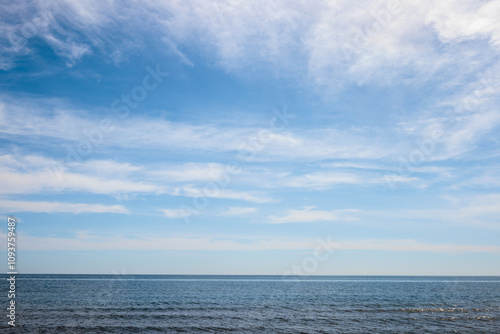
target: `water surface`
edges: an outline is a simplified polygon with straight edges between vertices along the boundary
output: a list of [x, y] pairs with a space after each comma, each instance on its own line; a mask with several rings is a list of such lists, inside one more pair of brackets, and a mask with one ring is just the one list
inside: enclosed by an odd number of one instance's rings
[[[19, 275], [17, 283], [17, 332], [22, 333], [500, 333], [500, 277], [321, 276], [307, 278], [274, 276], [201, 276], [167, 275]], [[6, 332], [7, 320], [0, 327]]]

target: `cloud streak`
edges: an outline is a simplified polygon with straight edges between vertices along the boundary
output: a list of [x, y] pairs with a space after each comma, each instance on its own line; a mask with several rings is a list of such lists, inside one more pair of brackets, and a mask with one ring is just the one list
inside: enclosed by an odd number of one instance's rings
[[315, 210], [315, 206], [311, 206], [300, 210], [290, 210], [286, 215], [282, 216], [274, 216], [272, 215], [268, 217], [268, 221], [273, 224], [300, 223], [309, 223], [331, 221], [353, 221], [358, 219], [352, 215], [360, 210], [353, 209], [333, 210], [329, 211], [323, 210]]
[[[26, 250], [34, 251], [63, 250], [69, 251], [96, 250], [182, 250], [186, 251], [199, 250], [221, 251], [228, 250], [313, 250], [317, 245], [317, 241], [312, 239], [298, 239], [292, 240], [261, 238], [252, 238], [244, 237], [244, 243], [240, 237], [236, 240], [220, 239], [213, 237], [202, 236], [190, 237], [149, 237], [131, 238], [122, 236], [106, 237], [95, 236], [87, 232], [77, 234], [75, 238], [45, 237], [38, 237], [26, 235], [19, 236], [19, 243]], [[490, 245], [458, 244], [437, 244], [421, 242], [414, 240], [367, 239], [363, 240], [330, 241], [324, 245], [325, 249], [340, 250], [361, 250], [405, 252], [428, 252], [439, 253], [443, 252], [460, 253], [500, 253], [500, 246]], [[5, 246], [5, 235], [2, 231], [0, 246]]]
[[258, 208], [252, 207], [229, 207], [228, 210], [220, 213], [221, 216], [239, 216], [246, 215], [250, 214], [255, 213], [258, 211]]
[[94, 204], [74, 203], [52, 202], [30, 201], [22, 201], [0, 200], [0, 210], [13, 213], [22, 212], [49, 213], [71, 213], [75, 214], [86, 213], [107, 213], [128, 214], [130, 213], [123, 205], [110, 205]]

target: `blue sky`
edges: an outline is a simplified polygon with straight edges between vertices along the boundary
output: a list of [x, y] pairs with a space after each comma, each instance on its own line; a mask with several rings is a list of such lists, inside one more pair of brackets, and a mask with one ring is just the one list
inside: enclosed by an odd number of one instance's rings
[[[316, 1], [171, 1], [88, 1], [19, 2], [1, 5], [0, 42], [0, 211], [5, 222], [9, 214], [19, 218], [19, 271], [29, 273], [312, 274], [500, 275], [500, 112], [498, 108], [500, 85], [500, 1]], [[5, 249], [6, 223], [0, 237]]]

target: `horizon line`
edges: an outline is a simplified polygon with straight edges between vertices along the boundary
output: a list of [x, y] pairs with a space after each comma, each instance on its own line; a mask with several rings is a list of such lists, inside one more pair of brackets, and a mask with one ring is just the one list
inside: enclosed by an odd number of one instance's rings
[[[110, 273], [105, 274], [97, 273], [16, 273], [15, 276], [26, 275], [89, 275], [112, 276], [263, 276], [286, 277], [292, 278], [303, 277], [379, 277], [500, 277], [500, 274], [496, 275], [453, 275], [415, 274], [411, 275], [407, 274], [343, 274], [317, 275], [292, 275], [270, 274], [165, 274], [131, 273], [126, 274], [114, 273], [116, 274]], [[2, 275], [13, 275], [6, 273], [2, 273]]]

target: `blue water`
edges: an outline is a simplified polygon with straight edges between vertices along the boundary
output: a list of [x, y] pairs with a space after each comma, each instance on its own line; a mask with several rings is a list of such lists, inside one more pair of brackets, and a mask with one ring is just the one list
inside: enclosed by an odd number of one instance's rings
[[[204, 276], [64, 275], [18, 275], [17, 286], [17, 333], [500, 333], [500, 277], [376, 277], [326, 276], [309, 278], [270, 276]], [[6, 316], [3, 316], [2, 332], [8, 332]], [[5, 295], [3, 304], [8, 305]]]

